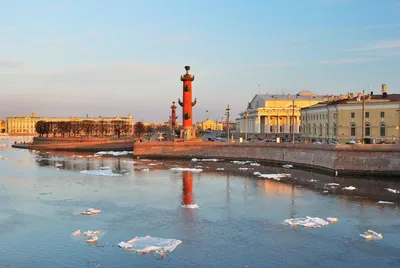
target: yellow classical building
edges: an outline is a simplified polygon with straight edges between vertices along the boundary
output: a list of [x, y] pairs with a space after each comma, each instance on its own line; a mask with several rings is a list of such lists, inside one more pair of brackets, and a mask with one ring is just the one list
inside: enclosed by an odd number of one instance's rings
[[215, 131], [223, 131], [223, 124], [220, 122], [218, 122], [211, 120], [208, 119], [204, 121], [197, 124], [197, 129], [204, 131], [210, 130]]
[[37, 117], [33, 112], [31, 116], [26, 116], [6, 117], [6, 132], [11, 135], [36, 135], [35, 125], [39, 121], [51, 121], [55, 122], [78, 121], [89, 120], [96, 121], [104, 120], [106, 121], [119, 120], [123, 120], [128, 122], [129, 126], [133, 129], [134, 121], [131, 115], [128, 115], [128, 117]]
[[239, 114], [240, 118], [236, 119], [236, 126], [239, 130], [240, 133], [251, 134], [272, 135], [284, 136], [294, 132], [295, 134], [300, 132], [300, 108], [311, 106], [320, 102], [328, 99], [328, 96], [317, 95], [309, 91], [302, 91], [294, 95], [289, 94], [285, 95], [265, 94], [257, 94], [248, 105], [247, 109]]
[[318, 141], [323, 142], [336, 141], [340, 142], [357, 141], [368, 143], [375, 141], [377, 143], [385, 142], [390, 143], [394, 141], [398, 142], [399, 138], [400, 114], [400, 94], [387, 94], [387, 88], [384, 83], [382, 86], [382, 94], [376, 96], [372, 91], [368, 94], [360, 93], [356, 95], [351, 93], [314, 105], [310, 107], [301, 109], [302, 129], [302, 137], [308, 141]]
[[4, 120], [0, 120], [0, 133], [4, 133], [5, 131], [6, 125]]

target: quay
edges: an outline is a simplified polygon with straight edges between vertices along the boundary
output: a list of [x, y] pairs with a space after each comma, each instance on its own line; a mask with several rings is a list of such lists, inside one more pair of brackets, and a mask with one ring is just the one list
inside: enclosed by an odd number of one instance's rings
[[265, 143], [258, 142], [250, 143], [210, 142], [204, 142], [188, 141], [186, 140], [181, 142], [136, 142], [134, 145], [134, 157], [147, 158], [171, 158], [180, 159], [203, 158], [214, 158], [227, 160], [253, 160], [261, 163], [277, 165], [286, 164], [293, 164], [298, 168], [312, 170], [324, 173], [343, 176], [357, 175], [360, 176], [373, 177], [400, 178], [400, 144], [378, 144], [358, 145], [342, 144], [338, 145], [316, 144]]

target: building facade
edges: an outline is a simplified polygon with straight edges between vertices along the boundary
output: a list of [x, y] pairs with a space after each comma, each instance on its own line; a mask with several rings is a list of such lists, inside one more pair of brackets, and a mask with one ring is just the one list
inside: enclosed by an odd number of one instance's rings
[[302, 131], [301, 135], [304, 140], [322, 142], [337, 141], [341, 143], [351, 141], [362, 141], [364, 138], [364, 143], [371, 143], [375, 140], [376, 143], [390, 143], [394, 141], [398, 142], [399, 138], [400, 114], [400, 94], [387, 94], [386, 89], [386, 85], [382, 85], [382, 95], [366, 94], [361, 94], [355, 95], [350, 93], [346, 96], [342, 96], [338, 99], [331, 100], [314, 105], [310, 107], [301, 109]]
[[5, 133], [6, 127], [5, 121], [4, 120], [0, 120], [0, 133]]
[[223, 131], [223, 124], [220, 122], [215, 121], [207, 119], [208, 120], [206, 120], [202, 122], [196, 124], [198, 125], [196, 127], [198, 130], [205, 131], [209, 130], [214, 131]]
[[129, 126], [133, 129], [134, 121], [131, 115], [129, 115], [126, 117], [37, 117], [33, 112], [31, 116], [27, 116], [7, 117], [6, 120], [6, 132], [10, 135], [36, 135], [35, 125], [38, 121], [59, 122], [67, 122], [71, 121], [76, 122], [87, 120], [96, 121], [100, 121], [102, 120], [110, 122], [114, 120], [123, 120], [127, 122]]
[[299, 133], [301, 125], [300, 120], [300, 109], [304, 107], [308, 107], [320, 102], [328, 99], [329, 96], [325, 96], [317, 95], [309, 91], [302, 91], [295, 95], [290, 94], [284, 95], [257, 94], [248, 105], [247, 109], [239, 114], [240, 118], [236, 119], [236, 126], [240, 133], [251, 134], [258, 134], [262, 136], [266, 136], [270, 135], [277, 136], [283, 136], [292, 133]]

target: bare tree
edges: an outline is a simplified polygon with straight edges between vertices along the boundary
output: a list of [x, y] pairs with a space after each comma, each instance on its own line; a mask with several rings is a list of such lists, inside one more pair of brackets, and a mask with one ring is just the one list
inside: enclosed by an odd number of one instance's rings
[[126, 133], [128, 131], [129, 127], [128, 123], [126, 121], [120, 120], [112, 120], [111, 122], [112, 128], [114, 132], [115, 136], [116, 134], [119, 139], [121, 135], [121, 134]]
[[89, 138], [93, 131], [94, 127], [94, 122], [90, 120], [83, 120], [81, 123], [81, 129], [85, 134], [86, 137]]
[[38, 121], [35, 125], [35, 129], [36, 131], [39, 135], [39, 137], [43, 137], [43, 136], [46, 132], [47, 122], [46, 122], [42, 120]]
[[143, 123], [142, 122], [138, 122], [136, 123], [135, 123], [134, 127], [134, 131], [136, 135], [140, 138], [143, 133], [145, 133], [145, 127]]
[[74, 137], [80, 133], [81, 129], [81, 122], [77, 121], [72, 121], [71, 124], [71, 131]]

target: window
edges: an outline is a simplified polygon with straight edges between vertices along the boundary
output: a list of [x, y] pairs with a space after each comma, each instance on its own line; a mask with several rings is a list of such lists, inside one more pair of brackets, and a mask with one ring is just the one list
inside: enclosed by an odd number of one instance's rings
[[381, 125], [380, 123], [380, 135], [381, 137], [385, 137], [386, 135], [386, 126], [383, 122]]
[[380, 112], [380, 117], [383, 118], [385, 117], [385, 112]]
[[336, 123], [334, 123], [333, 126], [333, 135], [336, 136], [337, 136], [337, 130]]
[[370, 132], [371, 128], [370, 124], [367, 123], [365, 126], [365, 136], [368, 137], [370, 136]]
[[365, 112], [365, 118], [369, 118], [369, 112]]
[[351, 112], [351, 118], [354, 119], [355, 117], [355, 113], [353, 112]]
[[356, 126], [353, 122], [353, 124], [351, 124], [351, 130], [350, 128], [351, 132], [351, 136], [354, 137], [356, 136]]

